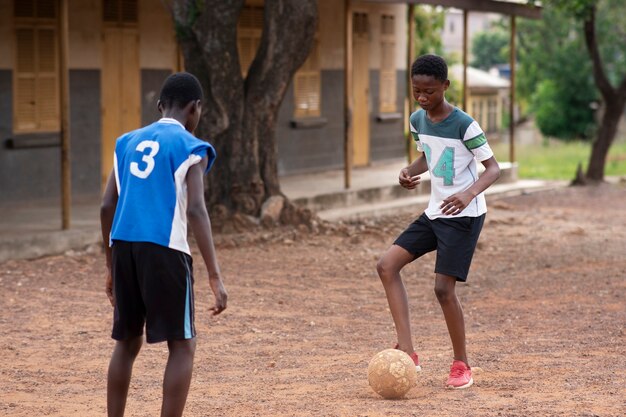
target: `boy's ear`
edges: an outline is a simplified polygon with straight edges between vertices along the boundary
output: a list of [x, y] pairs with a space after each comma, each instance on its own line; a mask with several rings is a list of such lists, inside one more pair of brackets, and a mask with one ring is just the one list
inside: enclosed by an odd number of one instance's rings
[[447, 80], [443, 83], [444, 87], [444, 90], [447, 90], [449, 88], [450, 84], [450, 80], [449, 79], [445, 79]]
[[160, 113], [164, 113], [163, 112], [162, 104], [160, 100], [158, 100], [157, 103], [157, 109]]

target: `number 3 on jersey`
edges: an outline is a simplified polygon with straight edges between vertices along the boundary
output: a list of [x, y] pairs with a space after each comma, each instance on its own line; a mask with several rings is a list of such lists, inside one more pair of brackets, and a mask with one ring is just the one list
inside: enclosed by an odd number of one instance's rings
[[159, 149], [159, 143], [155, 141], [144, 140], [138, 145], [135, 150], [142, 153], [147, 149], [149, 149], [149, 153], [143, 155], [142, 160], [145, 164], [145, 169], [140, 169], [138, 162], [132, 162], [130, 165], [130, 170], [132, 174], [142, 179], [146, 179], [154, 169], [155, 163], [154, 156], [158, 153]]
[[[453, 180], [455, 175], [454, 164], [454, 147], [445, 147], [434, 167], [431, 171], [433, 176], [443, 178], [444, 186], [450, 186], [454, 184]], [[428, 165], [431, 166], [431, 148], [426, 144], [423, 145]]]

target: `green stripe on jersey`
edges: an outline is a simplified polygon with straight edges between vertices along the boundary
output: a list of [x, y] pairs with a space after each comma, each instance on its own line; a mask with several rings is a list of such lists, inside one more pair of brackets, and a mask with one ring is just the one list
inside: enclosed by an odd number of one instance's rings
[[481, 134], [475, 137], [464, 142], [467, 148], [471, 150], [479, 147], [483, 145], [487, 142], [487, 140], [484, 134], [482, 132]]

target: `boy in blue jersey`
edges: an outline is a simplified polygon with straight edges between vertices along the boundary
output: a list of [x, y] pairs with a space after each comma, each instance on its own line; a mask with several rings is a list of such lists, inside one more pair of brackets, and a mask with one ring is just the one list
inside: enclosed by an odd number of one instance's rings
[[[498, 179], [500, 172], [499, 166], [478, 123], [465, 113], [446, 101], [445, 92], [449, 86], [447, 65], [443, 59], [434, 55], [423, 55], [414, 62], [411, 69], [412, 94], [421, 108], [410, 116], [410, 129], [418, 148], [423, 154], [399, 173], [399, 184], [412, 191], [419, 183], [421, 174], [429, 170], [431, 185], [431, 195], [429, 205], [423, 214], [402, 233], [377, 263], [377, 271], [384, 287], [396, 329], [398, 341], [395, 347], [409, 353], [419, 371], [420, 364], [412, 343], [407, 294], [400, 273], [404, 266], [430, 251], [437, 250], [435, 270], [435, 293], [442, 309], [453, 347], [454, 357], [446, 387], [459, 389], [471, 386], [473, 381], [466, 351], [464, 318], [462, 308], [455, 291], [456, 282], [466, 280], [472, 258], [485, 217], [486, 205], [483, 191]], [[486, 169], [479, 178], [477, 174], [477, 159]]]
[[107, 389], [108, 416], [123, 416], [134, 362], [142, 344], [144, 324], [148, 343], [167, 341], [169, 355], [164, 376], [161, 416], [182, 416], [191, 380], [195, 349], [194, 304], [192, 262], [187, 237], [188, 220], [208, 271], [210, 286], [215, 298], [212, 315], [220, 314], [226, 307], [227, 297], [216, 257], [209, 218], [204, 201], [203, 175], [209, 171], [216, 157], [213, 146], [192, 136], [201, 116], [202, 88], [197, 79], [189, 73], [176, 73], [167, 78], [162, 88], [158, 105], [162, 118], [149, 126], [127, 133], [117, 139], [114, 156], [114, 167], [106, 187], [101, 208], [101, 228], [106, 250], [107, 272], [105, 290], [114, 310], [113, 337], [116, 343], [109, 366]]

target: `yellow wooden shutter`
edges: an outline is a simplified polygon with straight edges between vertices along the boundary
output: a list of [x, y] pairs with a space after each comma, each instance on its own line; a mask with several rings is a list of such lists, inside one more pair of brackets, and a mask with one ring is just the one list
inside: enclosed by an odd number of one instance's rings
[[103, 0], [103, 21], [107, 24], [113, 24], [119, 26], [135, 26], [138, 21], [138, 4], [137, 0]]
[[36, 17], [39, 18], [54, 19], [57, 15], [57, 0], [36, 0]]
[[14, 39], [15, 43], [14, 99], [14, 131], [21, 132], [56, 131], [60, 128], [59, 113], [59, 85], [56, 18], [57, 12], [56, 0], [15, 0], [14, 5], [14, 10], [16, 26]]
[[380, 76], [380, 90], [379, 94], [380, 100], [380, 112], [395, 112], [397, 108], [396, 103], [397, 96], [396, 91], [395, 46], [395, 19], [393, 15], [382, 15], [381, 22], [381, 53]]
[[55, 29], [41, 29], [37, 31], [37, 91], [36, 100], [38, 115], [39, 129], [44, 130], [58, 129], [59, 125], [59, 95], [58, 91], [57, 38]]
[[321, 74], [319, 52], [319, 42], [316, 36], [309, 56], [303, 65], [296, 73], [294, 77], [295, 117], [317, 117], [321, 115]]

